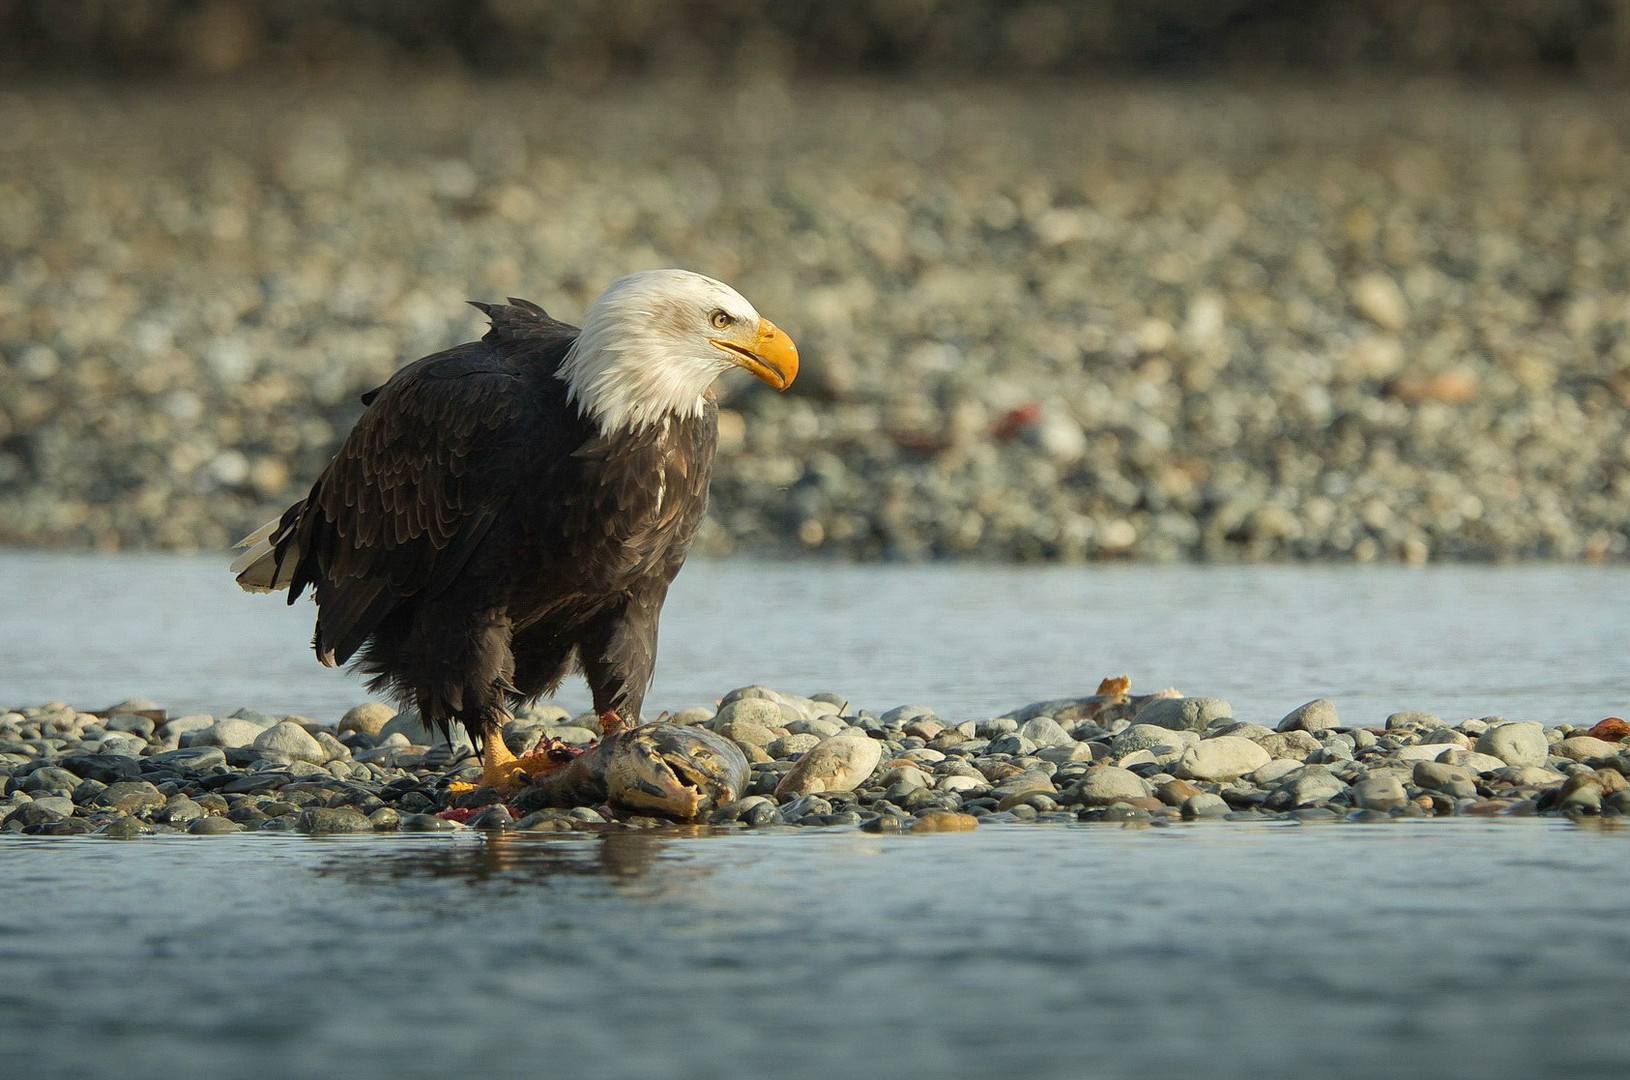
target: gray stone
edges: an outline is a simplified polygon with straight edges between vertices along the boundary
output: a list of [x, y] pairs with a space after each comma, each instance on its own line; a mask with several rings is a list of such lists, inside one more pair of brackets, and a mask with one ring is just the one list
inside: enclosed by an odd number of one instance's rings
[[402, 815], [399, 825], [400, 830], [406, 832], [444, 832], [456, 830], [463, 827], [452, 821], [429, 813], [411, 813]]
[[1389, 714], [1384, 725], [1387, 730], [1430, 730], [1444, 726], [1440, 716], [1428, 712], [1411, 711], [1402, 711]]
[[1017, 734], [1039, 748], [1073, 746], [1076, 742], [1075, 738], [1056, 721], [1050, 717], [1038, 717], [1022, 722]]
[[298, 724], [290, 721], [283, 721], [264, 730], [253, 742], [253, 746], [268, 757], [285, 761], [303, 761], [314, 764], [322, 764], [329, 760], [330, 754], [311, 734]]
[[359, 811], [349, 806], [333, 807], [310, 807], [300, 813], [296, 827], [301, 832], [315, 835], [372, 832], [373, 824]]
[[817, 795], [808, 794], [792, 799], [779, 808], [784, 821], [791, 823], [796, 823], [810, 817], [820, 818], [833, 813], [833, 806], [830, 801]]
[[1267, 797], [1263, 805], [1270, 809], [1287, 810], [1324, 803], [1346, 792], [1348, 785], [1321, 765], [1306, 765], [1286, 777]]
[[116, 754], [69, 755], [62, 759], [62, 767], [81, 777], [111, 784], [119, 781], [137, 779], [141, 773], [140, 763], [132, 758]]
[[789, 735], [772, 739], [765, 749], [771, 758], [782, 760], [789, 759], [806, 753], [818, 746], [822, 740], [818, 735], [806, 734]]
[[932, 707], [925, 704], [906, 704], [887, 710], [879, 718], [886, 726], [903, 725], [917, 719], [923, 718], [938, 719], [936, 712]]
[[1186, 820], [1192, 820], [1223, 817], [1233, 810], [1219, 794], [1206, 792], [1194, 795], [1184, 800], [1180, 807], [1180, 814]]
[[1475, 775], [1466, 769], [1434, 761], [1426, 761], [1415, 764], [1411, 778], [1418, 787], [1438, 792], [1456, 798], [1474, 798], [1478, 794]]
[[1249, 739], [1238, 736], [1218, 736], [1202, 740], [1185, 750], [1172, 772], [1178, 778], [1205, 781], [1222, 781], [1236, 779], [1268, 764], [1271, 759], [1267, 751]]
[[1232, 723], [1219, 726], [1207, 732], [1207, 737], [1228, 736], [1237, 736], [1260, 742], [1261, 739], [1272, 737], [1276, 734], [1273, 730], [1265, 726], [1247, 721], [1236, 721]]
[[178, 795], [173, 797], [153, 814], [154, 820], [167, 824], [181, 826], [206, 815], [204, 807], [194, 800], [185, 796]]
[[1334, 703], [1328, 699], [1318, 698], [1301, 705], [1284, 716], [1276, 726], [1276, 730], [1282, 732], [1297, 730], [1313, 732], [1337, 728], [1341, 726], [1338, 712]]
[[241, 823], [222, 816], [212, 815], [198, 818], [190, 822], [187, 827], [187, 833], [195, 835], [221, 835], [243, 831], [246, 827]]
[[877, 778], [877, 785], [887, 788], [901, 788], [908, 790], [933, 786], [933, 777], [914, 766], [904, 765], [888, 769]]
[[196, 746], [241, 747], [252, 746], [256, 740], [266, 729], [260, 725], [239, 717], [228, 717], [217, 721], [208, 727], [184, 733], [181, 738], [182, 745], [187, 747]]
[[1617, 756], [1621, 748], [1620, 744], [1585, 735], [1580, 735], [1562, 739], [1550, 748], [1550, 752], [1561, 758], [1581, 762]]
[[803, 734], [814, 735], [820, 738], [829, 738], [844, 733], [848, 726], [839, 721], [824, 717], [798, 718], [783, 725], [789, 734]]
[[157, 728], [157, 736], [163, 740], [179, 740], [182, 735], [210, 727], [216, 722], [216, 718], [207, 714], [193, 714], [172, 719]]
[[143, 761], [149, 767], [160, 767], [184, 771], [200, 772], [214, 768], [227, 766], [226, 754], [220, 746], [202, 745], [182, 748], [151, 755]]
[[1010, 796], [1033, 792], [1052, 793], [1057, 790], [1050, 775], [1046, 772], [1038, 769], [1031, 769], [1003, 779], [991, 787], [991, 795], [999, 799], [1004, 799]]
[[1419, 744], [1450, 744], [1465, 749], [1469, 749], [1473, 741], [1463, 733], [1452, 728], [1444, 727], [1439, 727], [1420, 735]]
[[334, 736], [325, 731], [318, 731], [312, 735], [327, 755], [326, 762], [347, 761], [353, 757], [351, 749]]
[[400, 712], [382, 726], [376, 737], [379, 743], [397, 733], [404, 735], [412, 745], [428, 746], [446, 743], [456, 748], [471, 748], [470, 739], [462, 724], [456, 723], [451, 724], [451, 740], [445, 740], [439, 731], [433, 731], [424, 724], [415, 709], [408, 709]]
[[710, 730], [745, 747], [767, 748], [781, 736], [777, 730], [749, 719], [732, 716], [721, 720], [715, 717], [705, 726]]
[[1141, 777], [1127, 769], [1110, 766], [1098, 766], [1090, 769], [1071, 792], [1076, 802], [1088, 807], [1100, 807], [1131, 799], [1149, 798], [1153, 790]]
[[1201, 731], [1213, 721], [1225, 717], [1233, 717], [1232, 708], [1226, 700], [1211, 697], [1171, 698], [1156, 698], [1143, 707], [1132, 719], [1135, 724], [1148, 724], [1171, 729]]
[[1039, 748], [1035, 755], [1043, 760], [1059, 765], [1076, 762], [1089, 763], [1098, 759], [1106, 748], [1100, 746], [1100, 752], [1095, 754], [1092, 743], [1072, 741], [1068, 746], [1051, 746]]
[[1549, 752], [1549, 744], [1541, 723], [1529, 721], [1516, 721], [1492, 726], [1477, 739], [1475, 750], [1498, 758], [1511, 766], [1544, 766]]
[[105, 718], [101, 723], [105, 730], [125, 733], [137, 736], [144, 741], [151, 737], [155, 729], [155, 722], [150, 717], [125, 713], [115, 713]]
[[1357, 806], [1366, 809], [1385, 811], [1405, 804], [1408, 800], [1407, 794], [1400, 779], [1393, 773], [1383, 773], [1370, 776], [1354, 786], [1354, 801]]
[[164, 806], [168, 799], [150, 782], [138, 780], [118, 782], [110, 785], [95, 797], [95, 805], [117, 809], [127, 814], [140, 815]]
[[1121, 757], [1142, 750], [1167, 754], [1179, 754], [1199, 741], [1198, 733], [1192, 731], [1175, 729], [1154, 724], [1134, 723], [1115, 735], [1109, 743], [1112, 756]]
[[122, 816], [108, 822], [96, 831], [96, 835], [111, 839], [132, 839], [153, 831], [151, 827], [143, 824], [139, 819], [129, 816]]
[[1259, 736], [1254, 740], [1275, 759], [1285, 759], [1297, 761], [1303, 761], [1312, 753], [1322, 748], [1320, 742], [1306, 731], [1296, 730]]
[[278, 721], [270, 715], [251, 708], [246, 707], [239, 709], [232, 713], [230, 718], [245, 720], [263, 728], [269, 727]]
[[[706, 727], [724, 735], [723, 726], [733, 721], [751, 724], [764, 728], [782, 727], [787, 719], [778, 703], [763, 697], [743, 697], [724, 703]], [[767, 743], [758, 743], [754, 745], [767, 745]]]
[[986, 753], [1016, 756], [1034, 755], [1038, 748], [1035, 743], [1016, 732], [1010, 732], [991, 739]]
[[16, 809], [8, 818], [19, 820], [25, 825], [33, 825], [66, 819], [74, 813], [74, 804], [71, 798], [61, 795], [42, 795]]
[[1248, 778], [1253, 784], [1271, 788], [1284, 778], [1302, 767], [1302, 762], [1294, 759], [1282, 758], [1275, 758], [1260, 768], [1249, 774]]
[[33, 795], [37, 798], [42, 795], [50, 794], [70, 797], [83, 779], [76, 774], [58, 766], [45, 766], [35, 769], [15, 783], [15, 789]]
[[1491, 773], [1507, 767], [1504, 761], [1490, 755], [1454, 748], [1450, 748], [1434, 760], [1481, 774]]

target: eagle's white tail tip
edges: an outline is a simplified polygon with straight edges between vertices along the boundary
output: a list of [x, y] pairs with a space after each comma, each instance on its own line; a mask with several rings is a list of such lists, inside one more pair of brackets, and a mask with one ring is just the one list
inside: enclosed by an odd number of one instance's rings
[[248, 549], [231, 563], [231, 569], [240, 587], [249, 592], [271, 592], [287, 588], [292, 582], [294, 567], [298, 564], [300, 556], [298, 548], [291, 545], [286, 551], [281, 567], [278, 563], [273, 536], [280, 523], [280, 519], [273, 519], [239, 541], [236, 547]]

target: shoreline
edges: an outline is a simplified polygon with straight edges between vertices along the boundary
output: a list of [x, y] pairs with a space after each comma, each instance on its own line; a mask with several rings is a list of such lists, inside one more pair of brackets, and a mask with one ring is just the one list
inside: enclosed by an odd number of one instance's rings
[[[1185, 821], [1381, 822], [1404, 818], [1620, 817], [1630, 813], [1630, 725], [1611, 717], [1587, 728], [1490, 717], [1452, 720], [1421, 712], [1396, 712], [1380, 727], [1346, 726], [1333, 702], [1319, 698], [1287, 713], [1274, 728], [1237, 720], [1221, 698], [1131, 693], [1126, 679], [1106, 679], [1093, 696], [1032, 703], [989, 719], [949, 724], [923, 704], [852, 713], [840, 695], [802, 697], [755, 685], [730, 691], [715, 708], [696, 707], [659, 719], [704, 728], [735, 743], [750, 769], [739, 797], [698, 817], [698, 823], [729, 829], [819, 826], [882, 832], [963, 831], [994, 824], [1094, 822], [1158, 826]], [[271, 716], [246, 707], [225, 718], [202, 714], [174, 717], [153, 701], [132, 699], [93, 713], [58, 702], [0, 712], [0, 835], [95, 835], [120, 838], [179, 833], [206, 835], [259, 831], [317, 834], [456, 831], [588, 832], [661, 827], [673, 822], [591, 800], [577, 806], [545, 806], [530, 788], [502, 799], [494, 789], [449, 786], [481, 772], [464, 748], [434, 741], [413, 715], [376, 702], [356, 706], [336, 720]], [[581, 749], [599, 739], [598, 720], [543, 703], [523, 708], [505, 729], [506, 744], [521, 754], [546, 739]]]

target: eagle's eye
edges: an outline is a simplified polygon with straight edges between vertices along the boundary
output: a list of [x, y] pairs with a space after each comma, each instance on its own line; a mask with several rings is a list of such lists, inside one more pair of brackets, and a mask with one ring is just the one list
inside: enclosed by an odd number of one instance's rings
[[736, 321], [734, 317], [721, 309], [715, 309], [710, 316], [710, 323], [715, 329], [723, 330], [729, 327]]

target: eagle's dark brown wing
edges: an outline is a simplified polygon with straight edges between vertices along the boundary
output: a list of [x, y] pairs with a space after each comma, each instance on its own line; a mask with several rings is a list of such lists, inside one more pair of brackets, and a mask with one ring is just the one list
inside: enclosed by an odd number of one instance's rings
[[433, 598], [455, 580], [505, 504], [514, 474], [510, 464], [527, 432], [526, 412], [536, 395], [527, 383], [551, 372], [573, 337], [576, 329], [554, 321], [530, 304], [517, 307], [482, 307], [493, 317], [494, 329], [480, 342], [469, 343], [410, 364], [365, 398], [368, 407], [305, 500], [288, 511], [276, 536], [277, 552], [297, 559], [288, 592], [291, 604], [308, 584], [315, 588], [319, 611], [314, 646], [323, 664], [345, 664], [397, 604], [408, 597]]

